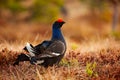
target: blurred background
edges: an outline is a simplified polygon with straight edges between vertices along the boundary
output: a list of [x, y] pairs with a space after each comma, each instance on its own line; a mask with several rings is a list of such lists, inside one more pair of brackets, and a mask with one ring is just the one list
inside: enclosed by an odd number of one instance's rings
[[40, 42], [45, 39], [49, 39], [51, 35], [51, 27], [54, 21], [58, 19], [59, 18], [63, 18], [63, 19], [66, 23], [62, 28], [63, 34], [64, 34], [67, 41], [72, 41], [78, 43], [80, 43], [84, 41], [94, 40], [108, 38], [108, 37], [112, 37], [119, 41], [120, 37], [120, 0], [0, 0], [0, 43], [6, 42], [15, 43], [15, 42], [19, 43], [19, 42], [23, 43], [27, 41], [31, 42], [36, 44], [36, 43]]

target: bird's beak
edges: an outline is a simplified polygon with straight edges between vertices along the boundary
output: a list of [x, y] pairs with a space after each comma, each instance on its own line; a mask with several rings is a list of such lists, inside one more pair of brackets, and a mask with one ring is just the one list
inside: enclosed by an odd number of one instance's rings
[[66, 22], [63, 21], [62, 23], [64, 24]]

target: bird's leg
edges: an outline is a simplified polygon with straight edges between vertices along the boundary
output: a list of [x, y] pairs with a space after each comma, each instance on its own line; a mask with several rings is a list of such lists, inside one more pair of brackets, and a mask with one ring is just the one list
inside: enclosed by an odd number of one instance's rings
[[35, 57], [31, 57], [30, 60], [31, 65], [32, 64], [36, 64], [37, 62], [36, 58]]
[[25, 54], [21, 53], [23, 54], [18, 55], [18, 56], [14, 64], [12, 65], [16, 66], [14, 65], [19, 65], [19, 62], [25, 61], [29, 61], [29, 57]]
[[43, 61], [44, 58], [39, 58], [36, 56], [34, 56], [30, 58], [30, 63], [36, 65], [38, 65], [44, 62], [44, 59]]

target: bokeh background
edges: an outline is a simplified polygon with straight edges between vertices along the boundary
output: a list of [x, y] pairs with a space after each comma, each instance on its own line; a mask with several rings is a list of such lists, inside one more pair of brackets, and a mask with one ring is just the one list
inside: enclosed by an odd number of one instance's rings
[[120, 15], [119, 17], [120, 12], [119, 5], [120, 1], [118, 0], [0, 0], [0, 42], [5, 41], [13, 42], [18, 41], [28, 41], [28, 40], [32, 42], [35, 40], [40, 40], [44, 38], [45, 37], [49, 38], [51, 34], [51, 27], [54, 21], [58, 19], [59, 18], [63, 18], [63, 19], [66, 23], [63, 28], [63, 32], [66, 38], [76, 42], [76, 41], [79, 42], [92, 39], [99, 38], [104, 38], [113, 36], [114, 37], [118, 39], [120, 38]]

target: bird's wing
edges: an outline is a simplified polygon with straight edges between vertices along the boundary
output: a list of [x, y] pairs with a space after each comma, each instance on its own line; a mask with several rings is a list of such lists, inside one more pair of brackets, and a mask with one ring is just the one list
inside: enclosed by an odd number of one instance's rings
[[35, 46], [35, 49], [39, 51], [44, 50], [51, 44], [51, 41], [45, 41], [47, 40], [43, 41], [42, 43]]
[[24, 49], [26, 49], [27, 53], [28, 52], [30, 53], [28, 55], [32, 57], [36, 55], [38, 55], [44, 52], [49, 45], [50, 45], [51, 41], [43, 41], [42, 43], [37, 45], [38, 46], [33, 47], [31, 44], [27, 43]]
[[47, 48], [44, 52], [44, 53], [41, 54], [37, 56], [36, 55], [37, 59], [49, 57], [56, 57], [64, 54], [64, 53], [66, 49], [66, 48], [65, 44], [61, 41], [57, 40], [58, 41], [53, 41]]

